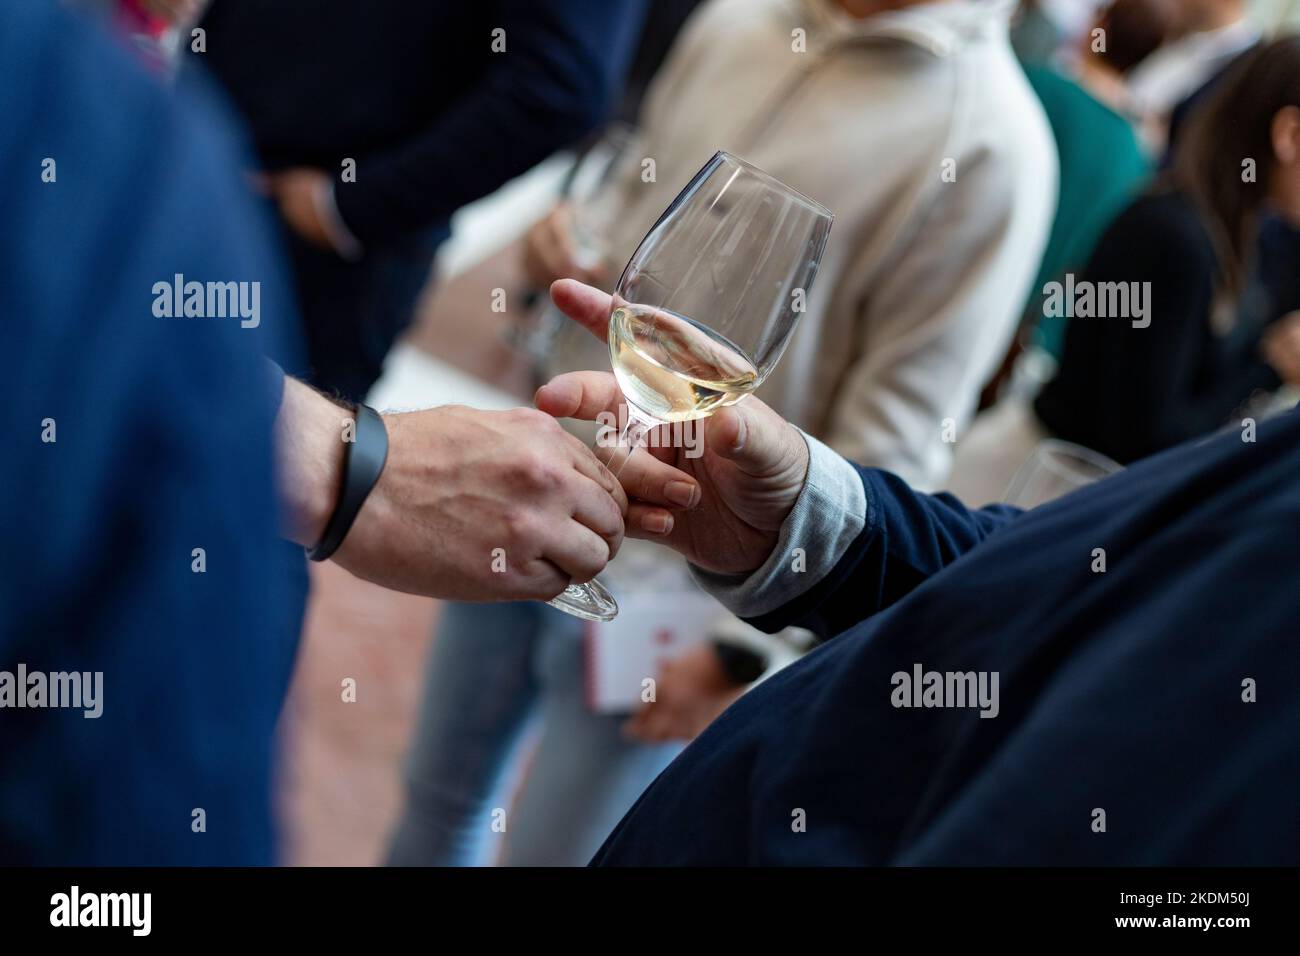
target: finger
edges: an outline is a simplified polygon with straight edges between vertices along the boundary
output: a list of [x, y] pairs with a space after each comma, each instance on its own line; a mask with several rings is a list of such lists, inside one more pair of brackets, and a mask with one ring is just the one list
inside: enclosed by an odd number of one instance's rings
[[612, 560], [621, 546], [624, 533], [623, 509], [599, 484], [582, 478], [584, 487], [579, 490], [573, 513], [573, 519], [605, 540], [607, 548], [606, 561]]
[[551, 561], [541, 558], [535, 558], [523, 563], [519, 570], [518, 593], [512, 597], [519, 599], [525, 599], [549, 601], [564, 591], [570, 583], [570, 576]]
[[[540, 388], [535, 395], [534, 402], [538, 409], [556, 417], [606, 422], [608, 416], [617, 416], [621, 403], [622, 393], [613, 375], [605, 372], [584, 371], [568, 373], [559, 376]], [[694, 507], [701, 498], [698, 484], [693, 477], [639, 448], [630, 457], [618, 475], [619, 481], [631, 496], [660, 505], [682, 508]]]
[[662, 508], [633, 502], [629, 505], [625, 519], [625, 537], [653, 540], [663, 540], [671, 535], [676, 525], [676, 519], [670, 511]]
[[[612, 444], [617, 434], [617, 424], [625, 413], [623, 409], [622, 393], [610, 372], [569, 372], [559, 376], [537, 390], [534, 396], [535, 408], [557, 418], [570, 418], [600, 422], [604, 430], [598, 436], [598, 441]], [[659, 460], [672, 460], [675, 450], [668, 443], [660, 442], [646, 451]], [[613, 455], [607, 450], [603, 456], [606, 461]]]
[[630, 498], [638, 500], [643, 503], [668, 508], [689, 510], [698, 505], [702, 497], [699, 484], [693, 477], [639, 448], [628, 459], [619, 473], [618, 478]]
[[613, 500], [620, 514], [626, 513], [628, 503], [627, 495], [622, 485], [614, 475], [584, 443], [571, 434], [564, 432], [565, 439], [572, 451], [572, 463], [577, 471], [600, 486]]
[[[534, 396], [534, 406], [555, 418], [570, 418], [598, 422], [607, 429], [614, 429], [619, 422], [626, 421], [622, 393], [612, 373], [591, 371], [563, 373], [538, 389]], [[655, 458], [670, 460], [675, 456], [675, 450], [667, 441], [655, 441], [655, 447], [647, 449]], [[601, 436], [601, 440], [613, 441], [615, 433]]]
[[722, 458], [732, 461], [744, 473], [754, 475], [769, 474], [788, 462], [790, 454], [791, 427], [759, 400], [751, 397], [746, 402], [721, 409], [705, 422], [705, 442], [709, 451]]
[[571, 279], [561, 279], [553, 283], [550, 290], [553, 302], [565, 315], [577, 322], [602, 341], [606, 340], [612, 306], [611, 296], [594, 288]]
[[577, 520], [569, 520], [560, 527], [552, 531], [543, 556], [556, 565], [574, 583], [584, 583], [596, 577], [605, 567], [611, 556], [611, 549], [604, 539], [593, 530]]
[[596, 422], [602, 414], [616, 416], [622, 403], [622, 393], [612, 372], [580, 371], [560, 375], [538, 389], [534, 397], [534, 403], [539, 410], [558, 418], [573, 418]]

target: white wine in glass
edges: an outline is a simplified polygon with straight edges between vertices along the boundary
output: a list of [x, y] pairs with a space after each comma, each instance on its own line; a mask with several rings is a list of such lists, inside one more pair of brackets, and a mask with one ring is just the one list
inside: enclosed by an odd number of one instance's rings
[[715, 409], [738, 401], [757, 387], [759, 372], [739, 347], [691, 319], [649, 306], [626, 305], [616, 308], [611, 315], [609, 337], [612, 364], [616, 378], [627, 400], [645, 415], [664, 423], [685, 421], [709, 415]]
[[[702, 418], [751, 394], [775, 367], [803, 313], [834, 219], [828, 210], [755, 167], [727, 153], [719, 152], [696, 174], [643, 239], [626, 266], [614, 292], [608, 333], [611, 363], [627, 405], [627, 418], [608, 466], [616, 475], [650, 430], [660, 425]], [[587, 620], [611, 620], [617, 613], [617, 602], [598, 581], [571, 585], [549, 604]]]

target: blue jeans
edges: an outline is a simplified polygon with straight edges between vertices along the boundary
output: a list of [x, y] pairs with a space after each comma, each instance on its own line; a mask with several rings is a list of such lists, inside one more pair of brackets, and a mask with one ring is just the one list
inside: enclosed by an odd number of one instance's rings
[[[449, 604], [444, 612], [428, 663], [425, 691], [406, 768], [406, 805], [390, 842], [389, 865], [484, 865], [499, 833], [492, 827], [504, 810], [506, 865], [585, 865], [642, 791], [681, 750], [681, 745], [640, 745], [621, 737], [622, 716], [595, 714], [587, 709], [584, 695], [583, 622], [536, 602], [482, 605]], [[530, 727], [539, 725], [540, 738], [520, 790], [511, 805], [514, 772]]]

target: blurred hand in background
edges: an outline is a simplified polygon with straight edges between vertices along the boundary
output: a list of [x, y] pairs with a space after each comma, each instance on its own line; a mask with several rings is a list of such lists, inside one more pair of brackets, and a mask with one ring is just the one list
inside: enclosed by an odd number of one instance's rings
[[320, 213], [321, 202], [327, 197], [332, 184], [329, 175], [322, 170], [308, 167], [295, 167], [266, 175], [260, 179], [269, 195], [277, 201], [282, 216], [291, 229], [302, 238], [322, 248], [333, 249], [334, 245]]
[[663, 664], [656, 679], [656, 700], [643, 705], [624, 725], [624, 732], [629, 737], [648, 744], [676, 740], [691, 741], [700, 733], [744, 692], [745, 686], [737, 686], [728, 676], [712, 643], [704, 643]]
[[1295, 311], [1271, 324], [1262, 335], [1261, 350], [1265, 359], [1273, 368], [1286, 385], [1300, 386], [1300, 311]]
[[572, 238], [572, 209], [567, 203], [560, 203], [529, 230], [524, 240], [523, 261], [525, 272], [532, 283], [539, 289], [546, 289], [559, 279], [574, 279], [589, 285], [603, 286], [608, 278], [604, 267], [585, 267], [578, 264], [576, 248]]

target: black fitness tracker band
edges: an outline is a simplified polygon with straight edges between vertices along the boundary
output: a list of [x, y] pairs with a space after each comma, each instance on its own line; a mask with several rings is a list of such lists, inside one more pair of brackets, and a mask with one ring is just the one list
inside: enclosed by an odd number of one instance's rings
[[346, 443], [343, 485], [338, 502], [326, 526], [320, 541], [306, 553], [312, 561], [323, 561], [329, 558], [342, 543], [367, 497], [382, 473], [388, 452], [388, 435], [381, 416], [369, 406], [358, 404], [355, 408], [356, 417], [353, 441]]

